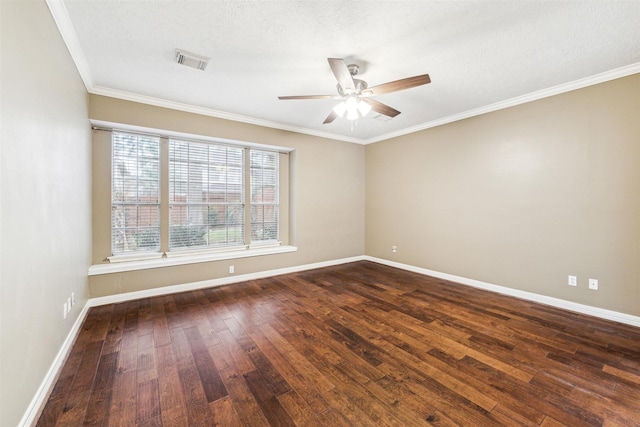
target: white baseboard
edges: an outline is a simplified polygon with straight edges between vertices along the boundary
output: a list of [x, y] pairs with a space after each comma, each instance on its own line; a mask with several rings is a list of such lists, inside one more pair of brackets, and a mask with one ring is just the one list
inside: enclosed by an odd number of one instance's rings
[[89, 310], [88, 302], [83, 308], [73, 325], [43, 380], [18, 425], [18, 427], [27, 427], [35, 424], [40, 413], [44, 406], [52, 388], [65, 361], [71, 349]]
[[190, 283], [169, 286], [125, 293], [90, 299], [88, 303], [91, 307], [123, 302], [138, 299], [166, 295], [181, 292], [196, 290], [235, 283], [280, 275], [347, 263], [364, 260], [365, 256], [352, 257], [296, 266], [225, 277]]
[[363, 259], [374, 262], [422, 274], [447, 280], [465, 285], [519, 298], [571, 311], [621, 323], [637, 327], [640, 327], [640, 317], [601, 308], [586, 305], [538, 294], [506, 287], [450, 274], [435, 271], [423, 268], [379, 258], [364, 255]]
[[577, 303], [543, 295], [515, 289], [423, 268], [379, 258], [364, 255], [359, 256], [297, 266], [227, 277], [171, 286], [90, 299], [88, 303], [90, 307], [126, 301], [218, 286], [308, 270], [363, 260], [366, 260], [422, 274], [447, 280], [474, 287], [539, 303], [579, 313], [634, 326], [640, 327], [640, 317], [614, 311]]

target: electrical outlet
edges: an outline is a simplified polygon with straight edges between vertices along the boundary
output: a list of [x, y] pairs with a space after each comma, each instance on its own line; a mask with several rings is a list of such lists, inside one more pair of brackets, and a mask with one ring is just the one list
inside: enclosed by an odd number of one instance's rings
[[232, 274], [235, 272], [235, 269], [233, 265], [232, 265], [230, 266], [229, 267], [229, 273]]
[[74, 306], [76, 302], [75, 298], [75, 294], [73, 291], [71, 294], [71, 306]]
[[397, 251], [397, 246], [393, 245], [391, 248], [392, 253], [396, 253]]
[[588, 285], [589, 289], [594, 290], [598, 290], [598, 280], [596, 279], [589, 279]]
[[577, 276], [573, 276], [569, 275], [568, 278], [568, 285], [571, 286], [577, 286]]
[[68, 311], [67, 303], [65, 301], [63, 309], [63, 319], [66, 319]]

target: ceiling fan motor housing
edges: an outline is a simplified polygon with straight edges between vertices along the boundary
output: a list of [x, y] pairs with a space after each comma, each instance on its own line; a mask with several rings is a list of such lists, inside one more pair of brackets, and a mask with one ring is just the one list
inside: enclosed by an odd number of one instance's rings
[[353, 79], [355, 90], [354, 92], [349, 91], [345, 91], [339, 83], [336, 85], [337, 89], [338, 92], [340, 96], [346, 96], [355, 94], [356, 95], [360, 95], [366, 88], [367, 90], [368, 84], [363, 80], [357, 79]]

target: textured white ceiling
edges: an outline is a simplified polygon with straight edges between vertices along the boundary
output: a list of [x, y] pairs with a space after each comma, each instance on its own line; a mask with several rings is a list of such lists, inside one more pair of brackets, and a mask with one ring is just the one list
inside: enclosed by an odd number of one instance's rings
[[[54, 16], [90, 92], [195, 110], [212, 115], [359, 142], [369, 142], [415, 130], [507, 104], [580, 86], [581, 82], [595, 82], [593, 75], [604, 79], [640, 72], [640, 1], [249, 1], [133, 0], [127, 1], [47, 0]], [[326, 125], [321, 124], [337, 100], [279, 101], [278, 95], [336, 94], [335, 81], [327, 62], [327, 57], [342, 57], [361, 66], [359, 77], [373, 85], [429, 72], [431, 84], [375, 98], [403, 112], [392, 120], [380, 121], [367, 116], [354, 123], [340, 119]], [[177, 65], [173, 59], [176, 47], [212, 58], [205, 72]]]

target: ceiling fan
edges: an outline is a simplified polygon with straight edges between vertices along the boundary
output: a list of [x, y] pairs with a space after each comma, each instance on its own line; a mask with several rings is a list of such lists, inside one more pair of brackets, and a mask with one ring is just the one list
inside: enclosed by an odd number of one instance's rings
[[431, 82], [429, 75], [425, 74], [406, 78], [370, 87], [362, 80], [354, 78], [358, 73], [359, 67], [354, 64], [347, 65], [343, 58], [328, 58], [329, 65], [338, 82], [337, 87], [338, 95], [312, 95], [290, 96], [278, 96], [279, 100], [324, 99], [338, 99], [342, 100], [331, 112], [323, 123], [327, 124], [332, 122], [338, 117], [345, 117], [349, 120], [355, 120], [366, 115], [372, 110], [378, 113], [392, 118], [401, 113], [397, 110], [371, 98], [375, 96], [398, 91], [423, 85]]

